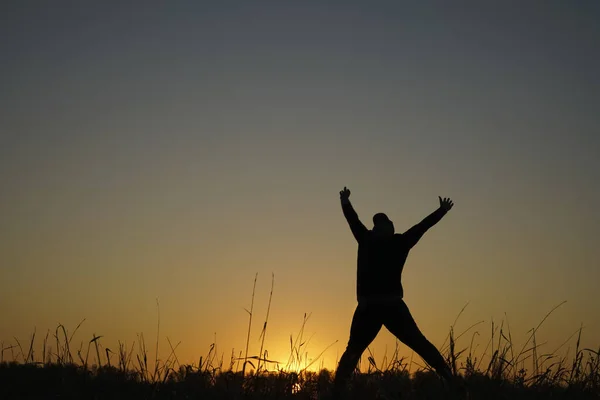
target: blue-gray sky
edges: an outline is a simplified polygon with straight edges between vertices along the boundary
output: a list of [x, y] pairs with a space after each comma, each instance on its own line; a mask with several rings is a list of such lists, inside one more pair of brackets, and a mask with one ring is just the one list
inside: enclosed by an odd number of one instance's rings
[[[109, 342], [155, 330], [155, 298], [160, 298], [164, 334], [183, 342], [181, 358], [198, 359], [216, 336], [224, 352], [244, 347], [246, 316], [254, 274], [259, 271], [258, 308], [265, 309], [271, 271], [277, 278], [267, 347], [282, 357], [305, 312], [311, 312], [314, 353], [339, 340], [324, 358], [330, 368], [346, 342], [353, 308], [356, 248], [339, 208], [338, 191], [348, 185], [357, 212], [368, 226], [374, 212], [386, 211], [402, 232], [435, 209], [438, 195], [452, 197], [457, 204], [450, 214], [427, 234], [408, 259], [404, 275], [407, 302], [426, 335], [439, 347], [460, 308], [469, 301], [464, 324], [509, 316], [515, 336], [523, 337], [556, 303], [568, 301], [548, 322], [547, 341], [559, 344], [583, 323], [590, 339], [600, 334], [598, 283], [600, 178], [600, 4], [593, 1], [416, 2], [148, 1], [11, 1], [0, 4], [0, 237], [2, 340], [30, 335], [34, 327], [44, 330], [61, 322], [72, 327], [87, 317], [80, 334], [103, 333]], [[384, 332], [373, 345], [380, 355], [394, 340]]]

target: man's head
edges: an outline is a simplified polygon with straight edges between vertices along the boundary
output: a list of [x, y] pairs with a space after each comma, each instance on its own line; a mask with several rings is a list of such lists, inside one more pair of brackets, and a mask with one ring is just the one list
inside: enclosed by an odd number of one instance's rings
[[378, 213], [373, 216], [373, 224], [374, 222], [373, 232], [380, 236], [390, 236], [395, 233], [395, 229], [392, 221], [388, 218], [386, 214], [382, 213]]

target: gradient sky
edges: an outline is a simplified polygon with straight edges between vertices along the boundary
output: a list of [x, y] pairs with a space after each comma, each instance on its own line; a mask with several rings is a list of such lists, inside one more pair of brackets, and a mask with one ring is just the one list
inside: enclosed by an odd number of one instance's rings
[[[600, 332], [599, 258], [600, 218], [600, 3], [589, 1], [418, 2], [232, 1], [102, 1], [5, 1], [0, 6], [0, 246], [0, 341], [27, 340], [36, 328], [39, 337], [62, 322], [70, 331], [86, 317], [74, 342], [88, 341], [93, 333], [104, 335], [103, 344], [114, 349], [117, 339], [131, 344], [141, 331], [152, 344], [156, 335], [157, 297], [161, 305], [161, 346], [180, 341], [179, 361], [196, 362], [214, 340], [225, 356], [244, 349], [254, 275], [258, 276], [250, 354], [258, 353], [260, 328], [266, 312], [272, 272], [276, 277], [266, 344], [271, 358], [287, 361], [290, 334], [297, 335], [305, 313], [312, 313], [306, 327], [309, 358], [338, 340], [324, 355], [324, 366], [333, 368], [345, 345], [354, 308], [357, 247], [340, 210], [338, 191], [348, 185], [356, 211], [370, 228], [373, 213], [385, 211], [403, 232], [438, 207], [437, 195], [452, 197], [456, 207], [412, 250], [403, 273], [405, 299], [422, 331], [440, 347], [461, 307], [469, 303], [456, 328], [459, 332], [478, 321], [481, 349], [489, 338], [490, 323], [508, 316], [513, 337], [519, 344], [553, 306], [567, 300], [544, 324], [537, 337], [550, 352], [584, 324], [583, 344], [597, 349]], [[394, 347], [394, 338], [384, 328], [372, 347], [377, 360]]]

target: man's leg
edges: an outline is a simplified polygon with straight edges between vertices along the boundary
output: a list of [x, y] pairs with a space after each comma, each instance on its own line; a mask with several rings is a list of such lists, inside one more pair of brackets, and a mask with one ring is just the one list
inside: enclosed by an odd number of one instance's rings
[[443, 357], [434, 345], [428, 341], [419, 329], [403, 299], [387, 304], [382, 317], [386, 328], [401, 341], [412, 349], [428, 363], [442, 377], [451, 383], [453, 377], [452, 373]]
[[341, 357], [335, 374], [334, 383], [334, 398], [339, 398], [343, 391], [362, 354], [376, 337], [382, 326], [382, 322], [379, 314], [376, 309], [359, 303], [354, 313], [350, 331], [350, 337], [345, 351]]

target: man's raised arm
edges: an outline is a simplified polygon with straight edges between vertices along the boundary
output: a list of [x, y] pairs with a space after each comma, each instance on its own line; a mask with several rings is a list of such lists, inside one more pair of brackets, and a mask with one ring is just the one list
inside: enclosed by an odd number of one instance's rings
[[442, 218], [453, 206], [453, 202], [448, 198], [443, 199], [439, 197], [440, 207], [425, 218], [419, 223], [411, 228], [403, 234], [409, 247], [413, 247], [419, 241], [426, 231], [439, 222]]
[[361, 241], [368, 231], [364, 225], [360, 220], [349, 199], [350, 194], [350, 190], [345, 187], [340, 193], [340, 197], [343, 213], [356, 240], [359, 242]]

